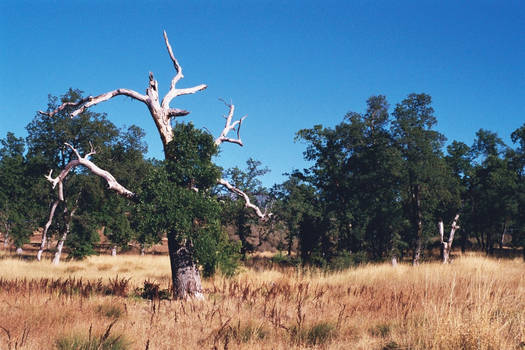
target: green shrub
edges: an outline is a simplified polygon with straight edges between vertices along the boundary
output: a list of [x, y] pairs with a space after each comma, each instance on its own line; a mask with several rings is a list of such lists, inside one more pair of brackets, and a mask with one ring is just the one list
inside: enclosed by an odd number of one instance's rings
[[160, 285], [157, 283], [146, 280], [145, 279], [143, 288], [136, 288], [134, 294], [144, 299], [154, 300], [156, 299], [165, 300], [170, 298], [171, 292], [167, 289], [160, 289]]
[[369, 329], [369, 333], [373, 336], [385, 338], [386, 337], [390, 334], [391, 329], [391, 325], [385, 323], [381, 323], [372, 328]]
[[289, 266], [298, 266], [300, 263], [300, 259], [296, 257], [291, 256], [287, 254], [285, 256], [280, 250], [278, 253], [273, 256], [272, 255], [271, 261], [275, 264], [286, 267]]
[[97, 336], [92, 336], [90, 327], [88, 337], [81, 335], [68, 335], [60, 337], [55, 342], [56, 350], [124, 350], [129, 349], [130, 343], [121, 335], [111, 335], [111, 330], [116, 321], [113, 321], [106, 329], [104, 333]]
[[319, 345], [324, 344], [335, 336], [335, 326], [326, 322], [322, 322], [312, 326], [308, 331], [307, 336], [307, 343], [311, 345]]
[[365, 251], [359, 251], [361, 252], [352, 253], [344, 252], [332, 258], [329, 264], [329, 268], [335, 270], [342, 270], [362, 264], [368, 262], [368, 257]]
[[225, 276], [231, 276], [235, 274], [239, 265], [240, 253], [240, 242], [234, 242], [230, 241], [227, 234], [217, 221], [201, 229], [194, 242], [195, 243], [196, 257], [199, 263], [203, 267], [202, 273], [205, 278], [213, 276], [218, 268]]
[[333, 339], [337, 336], [336, 328], [333, 324], [326, 322], [321, 322], [306, 328], [300, 328], [296, 326], [291, 327], [290, 330], [292, 341], [298, 344], [302, 344], [305, 343], [311, 346], [322, 345]]
[[120, 318], [124, 313], [124, 311], [121, 305], [115, 304], [103, 303], [105, 304], [98, 305], [96, 309], [96, 312], [101, 315], [107, 317], [107, 318], [116, 319]]

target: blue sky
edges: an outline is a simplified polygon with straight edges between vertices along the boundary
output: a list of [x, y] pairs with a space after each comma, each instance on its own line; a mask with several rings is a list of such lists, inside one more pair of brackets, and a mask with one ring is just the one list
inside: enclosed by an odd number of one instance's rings
[[[380, 94], [386, 95], [392, 107], [413, 91], [431, 94], [438, 121], [437, 129], [449, 138], [471, 144], [478, 129], [483, 128], [495, 131], [508, 143], [510, 133], [525, 122], [525, 1], [240, 1], [72, 1], [66, 4], [61, 1], [4, 1], [0, 2], [0, 138], [10, 131], [25, 137], [25, 127], [37, 110], [46, 108], [48, 94], [61, 95], [71, 86], [94, 96], [116, 88], [129, 88], [143, 93], [147, 85], [148, 71], [154, 72], [162, 94], [166, 92], [174, 72], [163, 42], [162, 30], [166, 30], [186, 77], [177, 86], [184, 87], [205, 83], [210, 87], [202, 93], [176, 98], [171, 106], [191, 110], [185, 119], [218, 135], [223, 126], [225, 107], [217, 98], [232, 99], [239, 117], [248, 114], [241, 133], [245, 147], [224, 143], [219, 161], [223, 167], [244, 166], [249, 156], [261, 161], [272, 170], [264, 179], [266, 186], [284, 180], [282, 173], [307, 165], [302, 159], [304, 145], [294, 142], [294, 134], [300, 129], [319, 124], [335, 126], [348, 111], [363, 112], [368, 96]], [[145, 106], [128, 98], [120, 97], [95, 107], [96, 112], [105, 112], [117, 126], [135, 124], [145, 128], [151, 156], [162, 158], [162, 148], [157, 132]]]

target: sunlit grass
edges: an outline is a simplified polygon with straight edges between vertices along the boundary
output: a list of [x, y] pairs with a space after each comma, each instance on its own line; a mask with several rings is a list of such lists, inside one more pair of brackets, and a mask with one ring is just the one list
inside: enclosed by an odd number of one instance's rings
[[[89, 297], [55, 295], [37, 291], [0, 291], [0, 325], [10, 332], [12, 344], [27, 334], [22, 349], [47, 349], [60, 339], [89, 339], [89, 331], [100, 338], [111, 323], [115, 322], [108, 339], [123, 338], [129, 349], [162, 349], [295, 349], [310, 348], [333, 349], [520, 349], [525, 342], [525, 263], [521, 260], [496, 260], [477, 255], [469, 255], [455, 259], [452, 264], [426, 263], [416, 267], [401, 263], [396, 269], [388, 264], [371, 264], [337, 272], [329, 272], [316, 269], [277, 269], [256, 271], [246, 268], [232, 278], [219, 276], [203, 281], [207, 296], [205, 301], [146, 301], [131, 293], [128, 298], [96, 295]], [[98, 256], [79, 262], [65, 262], [56, 268], [47, 261], [38, 263], [6, 258], [0, 260], [0, 278], [65, 278], [69, 276], [92, 280], [113, 278], [117, 275], [131, 278], [133, 286], [141, 286], [145, 279], [156, 279], [165, 288], [170, 280], [169, 260], [167, 256]], [[0, 344], [8, 344], [4, 330], [0, 337]]]

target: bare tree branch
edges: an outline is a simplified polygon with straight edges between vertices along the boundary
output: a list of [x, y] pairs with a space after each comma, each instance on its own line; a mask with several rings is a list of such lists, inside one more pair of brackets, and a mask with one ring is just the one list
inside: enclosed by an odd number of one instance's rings
[[39, 111], [39, 113], [53, 117], [57, 113], [63, 110], [68, 107], [76, 108], [71, 112], [70, 116], [74, 117], [85, 111], [88, 108], [99, 103], [106, 101], [116, 96], [123, 95], [130, 97], [147, 104], [147, 97], [135, 91], [127, 89], [118, 89], [99, 95], [95, 97], [89, 96], [75, 103], [69, 102], [64, 103], [52, 112], [47, 112]]
[[224, 186], [231, 192], [236, 194], [244, 199], [245, 203], [245, 207], [253, 209], [256, 214], [259, 218], [264, 220], [271, 216], [271, 213], [267, 213], [267, 210], [263, 213], [259, 207], [252, 203], [248, 195], [239, 189], [229, 183], [226, 179], [220, 179], [219, 178], [218, 183]]
[[171, 82], [170, 89], [163, 99], [161, 105], [163, 109], [169, 109], [169, 105], [172, 99], [178, 96], [183, 95], [192, 94], [207, 88], [207, 85], [203, 84], [190, 88], [180, 89], [176, 89], [176, 85], [178, 81], [185, 77], [182, 72], [182, 68], [177, 60], [174, 55], [166, 33], [166, 30], [163, 33], [167, 49], [170, 57], [174, 65], [174, 67], [177, 73], [174, 77]]
[[88, 159], [91, 155], [96, 154], [96, 151], [92, 148], [90, 152], [83, 157], [81, 157], [77, 149], [67, 143], [65, 145], [72, 149], [78, 159], [71, 160], [60, 173], [57, 177], [53, 178], [52, 176], [52, 171], [47, 175], [45, 176], [48, 181], [52, 183], [54, 189], [58, 183], [59, 187], [59, 198], [62, 202], [64, 200], [63, 187], [63, 181], [67, 176], [71, 170], [80, 165], [81, 165], [89, 169], [94, 174], [103, 178], [107, 181], [109, 189], [110, 189], [127, 198], [132, 199], [135, 197], [135, 193], [133, 193], [117, 182], [113, 175], [107, 171], [102, 169]]
[[94, 97], [90, 96], [77, 102], [66, 102], [53, 111], [49, 112], [40, 111], [41, 114], [52, 116], [68, 107], [73, 109], [69, 116], [75, 117], [90, 107], [120, 95], [127, 96], [144, 103], [147, 106], [160, 134], [164, 147], [173, 139], [171, 123], [171, 118], [188, 115], [189, 111], [174, 108], [170, 108], [170, 103], [175, 97], [183, 95], [192, 94], [207, 88], [207, 85], [203, 84], [189, 88], [177, 89], [176, 86], [177, 82], [183, 78], [182, 68], [174, 55], [166, 33], [164, 31], [164, 37], [170, 58], [172, 61], [177, 72], [171, 83], [170, 89], [163, 99], [161, 104], [159, 102], [158, 83], [151, 72], [149, 74], [149, 82], [145, 96], [133, 90], [120, 88]]
[[[235, 106], [224, 101], [224, 100], [220, 99], [229, 109], [228, 116], [223, 116], [226, 120], [225, 126], [220, 135], [220, 136], [215, 139], [215, 145], [218, 146], [224, 142], [228, 142], [237, 144], [243, 147], [243, 143], [240, 137], [240, 130], [243, 120], [248, 116], [244, 116], [240, 119], [232, 123], [233, 115], [235, 110]], [[236, 130], [237, 135], [237, 139], [227, 137], [228, 133], [233, 130]]]

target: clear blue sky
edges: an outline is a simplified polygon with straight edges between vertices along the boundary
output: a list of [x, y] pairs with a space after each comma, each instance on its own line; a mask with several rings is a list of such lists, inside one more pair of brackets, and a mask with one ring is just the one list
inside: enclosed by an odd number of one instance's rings
[[[282, 173], [306, 166], [301, 156], [305, 145], [293, 143], [296, 130], [319, 124], [335, 126], [349, 110], [363, 112], [368, 96], [384, 93], [393, 107], [411, 92], [425, 92], [432, 96], [440, 131], [450, 140], [460, 140], [470, 145], [479, 127], [495, 131], [508, 143], [510, 133], [525, 122], [525, 1], [223, 1], [19, 1], [3, 0], [0, 4], [0, 138], [10, 131], [25, 137], [25, 127], [39, 109], [45, 109], [48, 94], [61, 95], [70, 87], [78, 88], [93, 96], [122, 86], [144, 93], [149, 70], [154, 72], [164, 95], [174, 73], [162, 39], [162, 30], [166, 29], [175, 53], [184, 69], [185, 78], [177, 86], [184, 87], [205, 83], [210, 86], [204, 93], [176, 98], [171, 105], [193, 112], [186, 118], [218, 135], [223, 126], [222, 114], [227, 111], [218, 98], [232, 99], [240, 116], [248, 114], [242, 131], [245, 148], [224, 144], [219, 163], [225, 167], [236, 165], [243, 167], [250, 156], [260, 160], [273, 171], [263, 179], [266, 185], [283, 181]], [[145, 105], [120, 96], [95, 108], [104, 111], [117, 126], [136, 124], [146, 129], [150, 156], [161, 158], [161, 143]]]

